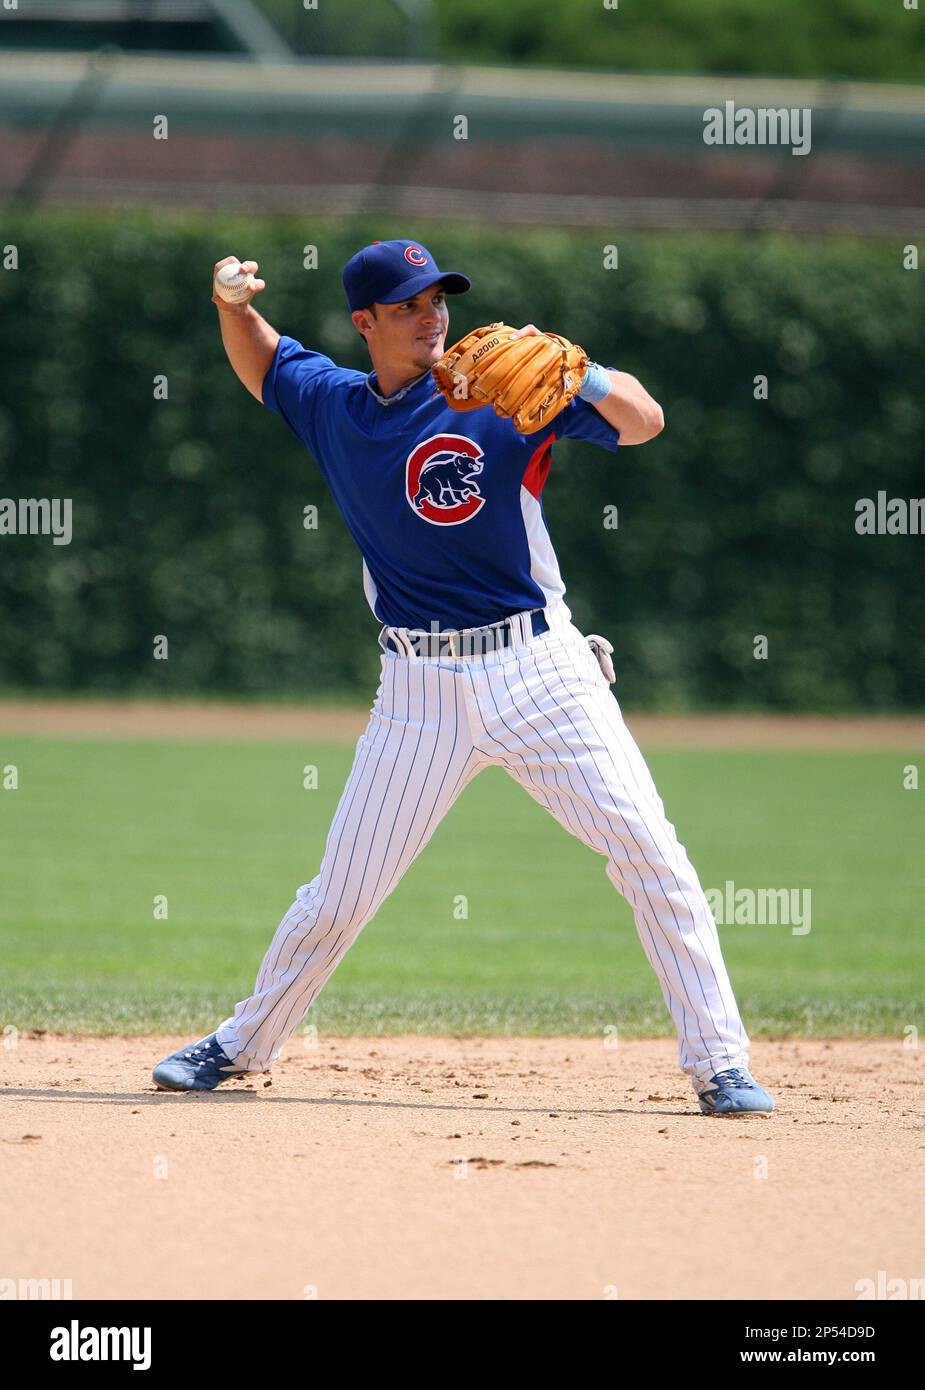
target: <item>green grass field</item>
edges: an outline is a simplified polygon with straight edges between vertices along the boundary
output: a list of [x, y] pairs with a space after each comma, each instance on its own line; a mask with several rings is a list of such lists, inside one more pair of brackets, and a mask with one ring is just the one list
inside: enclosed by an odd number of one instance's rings
[[[0, 1026], [96, 1032], [208, 1031], [250, 992], [262, 954], [297, 888], [317, 873], [328, 825], [352, 759], [352, 748], [333, 744], [71, 741], [17, 737], [2, 741], [0, 765], [16, 764], [20, 788], [0, 791], [0, 937], [3, 943]], [[603, 859], [574, 840], [497, 768], [477, 777], [335, 974], [306, 1020], [328, 1033], [600, 1033], [615, 1024], [621, 1035], [671, 1035], [673, 1030], [626, 905], [605, 878]], [[670, 815], [706, 886], [812, 889], [812, 929], [796, 936], [787, 925], [721, 925], [719, 934], [751, 1036], [895, 1034], [922, 1022], [925, 791], [903, 790], [900, 755], [708, 752], [655, 752], [648, 760]], [[320, 769], [317, 790], [302, 788], [302, 768], [310, 762]], [[167, 895], [169, 919], [155, 920], [154, 899]], [[466, 920], [453, 915], [460, 894], [469, 900]]]

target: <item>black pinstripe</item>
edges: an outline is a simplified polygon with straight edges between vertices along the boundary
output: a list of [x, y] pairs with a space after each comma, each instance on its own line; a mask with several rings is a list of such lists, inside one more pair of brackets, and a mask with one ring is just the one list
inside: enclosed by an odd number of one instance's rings
[[[449, 796], [443, 792], [458, 752], [464, 751], [455, 673], [421, 661], [397, 658], [385, 661], [385, 704], [392, 709], [402, 700], [396, 688], [396, 675], [404, 676], [404, 717], [400, 724], [386, 728], [389, 717], [377, 711], [367, 728], [378, 725], [357, 756], [331, 829], [321, 871], [285, 916], [259, 974], [261, 985], [249, 1001], [243, 1001], [233, 1026], [223, 1031], [223, 1040], [233, 1035], [238, 1045], [228, 1052], [267, 1059], [292, 1032], [360, 930], [392, 890], [464, 786], [486, 761], [469, 748]], [[427, 761], [421, 786], [409, 794], [416, 797], [398, 858], [385, 889], [382, 884], [392, 839], [392, 821], [382, 815], [396, 769], [404, 762], [409, 768], [399, 793], [395, 814], [401, 812], [412, 785], [411, 776], [422, 747], [431, 686], [438, 691], [449, 675], [453, 690], [453, 725], [451, 751], [444, 761], [439, 747], [444, 733], [443, 696], [439, 694], [436, 729], [423, 746]], [[366, 843], [367, 851], [353, 908], [346, 914], [344, 904], [357, 847]], [[411, 833], [432, 778], [427, 775], [431, 765], [439, 779], [412, 854], [406, 853]], [[378, 860], [376, 887], [358, 911], [368, 870]], [[358, 796], [365, 797], [359, 819], [351, 829], [352, 808]], [[386, 785], [374, 809], [369, 797], [384, 776]], [[412, 706], [411, 683], [420, 672], [419, 704]], [[396, 726], [401, 730], [397, 749], [391, 737]], [[345, 837], [349, 834], [350, 851], [344, 867]], [[307, 956], [296, 964], [296, 953], [310, 947]], [[415, 731], [417, 736], [405, 757], [405, 745]], [[336, 904], [330, 903], [337, 884], [341, 885]], [[316, 932], [321, 921], [326, 923], [319, 936]], [[287, 960], [284, 949], [292, 943]]]
[[[627, 863], [631, 865], [639, 878], [639, 884], [655, 926], [669, 950], [674, 964], [680, 990], [677, 995], [682, 1011], [681, 1027], [685, 1036], [688, 1031], [688, 1020], [689, 1002], [686, 996], [685, 978], [672, 943], [667, 937], [659, 920], [659, 916], [645, 887], [641, 874], [629, 854], [623, 841], [616, 837], [627, 856]], [[680, 926], [674, 906], [662, 880], [660, 872], [651, 862], [632, 827], [621, 810], [615, 794], [614, 799], [614, 808], [634, 845], [643, 864], [658, 885], [662, 898], [670, 910], [680, 938], [681, 934]], [[596, 755], [584, 738], [565, 707], [560, 704], [559, 708], [590, 758], [602, 782], [606, 785], [606, 780], [601, 774], [596, 761]], [[649, 935], [649, 942], [661, 966], [661, 976], [667, 985], [668, 973], [664, 961], [653, 936], [650, 922], [645, 922]], [[580, 763], [576, 761], [575, 765], [585, 784], [589, 797], [593, 800], [594, 796]], [[540, 679], [550, 697], [554, 697], [536, 663], [536, 668]], [[556, 665], [554, 655], [550, 652], [551, 662], [561, 683], [561, 676]], [[700, 1031], [698, 1022], [698, 1033], [703, 1049], [707, 1051], [707, 1044]], [[641, 823], [646, 824], [634, 803], [634, 809]], [[665, 999], [673, 1015], [672, 998]], [[697, 1020], [697, 1009], [690, 1008], [692, 1014]], [[608, 857], [613, 858], [608, 846]], [[695, 968], [695, 973], [699, 981], [699, 975]], [[618, 785], [622, 785], [618, 776]], [[624, 875], [620, 874], [621, 882]]]
[[[352, 942], [400, 880], [467, 783], [484, 765], [499, 764], [572, 834], [606, 857], [608, 877], [632, 905], [639, 935], [678, 1030], [684, 1068], [690, 1071], [727, 1050], [735, 1063], [747, 1045], [729, 984], [709, 910], [693, 868], [671, 825], [644, 762], [606, 688], [600, 684], [584, 641], [569, 624], [564, 631], [552, 630], [522, 647], [455, 661], [384, 655], [380, 686], [329, 832], [319, 875], [302, 889], [280, 924], [259, 970], [254, 993], [221, 1028], [228, 1056], [242, 1054], [265, 1066], [301, 1019]], [[700, 1021], [710, 1019], [717, 1041], [709, 1044]], [[688, 989], [694, 981], [703, 1006], [695, 1003]], [[718, 1028], [715, 1003], [721, 1005], [725, 1028]], [[712, 979], [709, 989], [700, 971], [704, 963]], [[458, 762], [453, 790], [445, 790]], [[352, 908], [346, 905], [356, 882]], [[436, 705], [435, 725], [427, 718]]]
[[[606, 822], [602, 832], [597, 825], [592, 810], [591, 820], [603, 843], [603, 853], [613, 865], [623, 889], [627, 886], [622, 869], [628, 867], [634, 871], [639, 881], [639, 886], [654, 923], [658, 927], [658, 914], [646, 888], [642, 876], [624, 842], [614, 833], [614, 837], [624, 851], [625, 858], [622, 864], [618, 864], [614, 856]], [[600, 807], [579, 761], [557, 733], [560, 742], [565, 750], [565, 757], [556, 749], [544, 741], [565, 769], [572, 794], [579, 803], [584, 800], [573, 786], [570, 773], [573, 766], [584, 784], [589, 808], [596, 806], [604, 813], [604, 808]], [[616, 805], [617, 813], [634, 844], [643, 863], [658, 883], [663, 896], [666, 897], [659, 875], [648, 861], [637, 838]], [[580, 733], [561, 702], [556, 701], [558, 712], [567, 719], [572, 730], [580, 740], [586, 753], [591, 756], [592, 751]], [[551, 699], [556, 700], [539, 667], [538, 658], [534, 656], [533, 665], [540, 683]], [[651, 934], [651, 928], [643, 916], [643, 923], [650, 932], [650, 943], [662, 968], [661, 977], [666, 978], [667, 970]], [[592, 835], [579, 831], [574, 833], [592, 848], [600, 850]], [[684, 998], [680, 997], [682, 1016], [680, 1027], [686, 1035], [687, 1029], [687, 1006]], [[668, 942], [677, 971], [679, 982], [683, 982], [683, 976], [672, 948]], [[674, 1016], [671, 997], [666, 995], [666, 1003]], [[630, 900], [633, 907], [642, 915], [642, 908]], [[531, 702], [538, 713], [542, 713], [531, 695]], [[527, 688], [526, 678], [523, 685]]]

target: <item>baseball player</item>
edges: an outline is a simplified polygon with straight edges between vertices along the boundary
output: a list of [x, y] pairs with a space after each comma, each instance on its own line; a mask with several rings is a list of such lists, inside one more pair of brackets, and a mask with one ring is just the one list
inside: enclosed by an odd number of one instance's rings
[[[277, 414], [315, 458], [361, 553], [364, 593], [380, 626], [381, 681], [314, 879], [299, 888], [264, 957], [252, 993], [208, 1036], [164, 1059], [152, 1072], [159, 1088], [209, 1091], [232, 1075], [267, 1070], [349, 948], [415, 859], [464, 788], [483, 767], [499, 764], [566, 829], [605, 857], [607, 876], [632, 907], [639, 936], [678, 1032], [680, 1061], [707, 1115], [772, 1111], [773, 1099], [748, 1073], [749, 1046], [703, 890], [610, 690], [609, 643], [588, 639], [573, 625], [541, 501], [556, 438], [583, 439], [607, 450], [646, 443], [663, 429], [662, 410], [633, 375], [591, 362], [572, 386], [577, 393], [551, 422], [525, 433], [490, 404], [448, 403], [430, 370], [444, 357], [449, 297], [470, 289], [466, 275], [442, 269], [418, 241], [391, 240], [363, 247], [346, 264], [342, 277], [353, 324], [365, 340], [374, 369], [368, 374], [338, 367], [330, 358], [271, 328], [250, 301], [266, 287], [253, 260], [242, 264], [247, 286], [237, 304], [213, 290], [224, 346], [235, 373], [255, 398]], [[532, 323], [509, 337], [542, 336]]]

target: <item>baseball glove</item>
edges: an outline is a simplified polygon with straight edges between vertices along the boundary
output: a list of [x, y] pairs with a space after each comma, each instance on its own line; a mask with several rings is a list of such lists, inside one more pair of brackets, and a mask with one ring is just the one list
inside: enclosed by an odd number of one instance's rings
[[547, 333], [514, 338], [515, 329], [502, 322], [475, 329], [450, 348], [431, 369], [436, 385], [452, 409], [463, 412], [491, 404], [499, 416], [511, 419], [519, 432], [530, 435], [552, 421], [577, 395], [590, 360], [584, 350], [563, 337]]

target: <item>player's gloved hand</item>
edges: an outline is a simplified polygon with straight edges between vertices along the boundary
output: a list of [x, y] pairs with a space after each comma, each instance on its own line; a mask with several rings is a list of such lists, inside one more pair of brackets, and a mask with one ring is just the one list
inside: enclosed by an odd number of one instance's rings
[[518, 331], [502, 322], [477, 328], [450, 348], [431, 369], [437, 387], [453, 410], [465, 411], [491, 404], [499, 416], [511, 419], [519, 432], [530, 435], [552, 421], [577, 395], [590, 360], [582, 348], [557, 335], [540, 331], [531, 323]]
[[589, 634], [586, 639], [599, 664], [604, 675], [610, 684], [615, 683], [615, 672], [611, 656], [614, 649], [612, 644], [605, 638], [596, 634]]
[[[254, 296], [266, 287], [266, 282], [256, 277], [258, 262], [251, 260], [241, 261], [235, 256], [227, 256], [215, 264], [213, 269], [212, 290], [212, 301], [222, 311], [239, 312], [246, 308]], [[231, 303], [218, 293], [216, 279], [220, 270], [229, 265], [240, 266], [242, 271], [252, 280]]]

